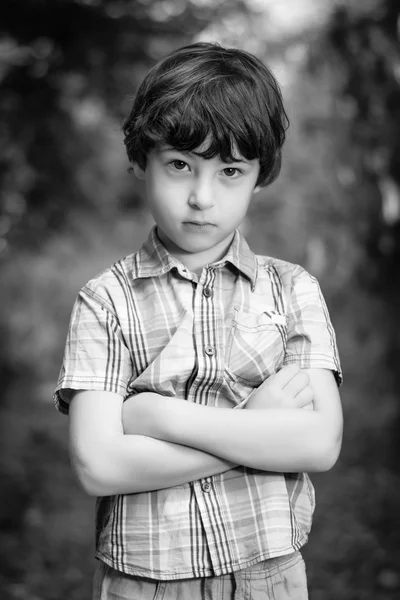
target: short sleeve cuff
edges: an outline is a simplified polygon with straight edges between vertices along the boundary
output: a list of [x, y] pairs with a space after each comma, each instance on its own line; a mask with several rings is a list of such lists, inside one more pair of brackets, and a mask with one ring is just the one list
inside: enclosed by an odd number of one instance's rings
[[68, 416], [70, 402], [73, 392], [80, 390], [91, 391], [102, 391], [111, 392], [119, 394], [125, 398], [129, 395], [127, 391], [128, 383], [120, 382], [111, 387], [103, 378], [85, 377], [76, 378], [72, 379], [65, 377], [58, 384], [53, 396], [54, 405], [59, 412]]
[[324, 354], [311, 353], [313, 354], [289, 354], [285, 356], [284, 365], [292, 364], [296, 364], [301, 368], [305, 369], [310, 368], [319, 368], [328, 369], [332, 371], [335, 377], [338, 387], [343, 383], [343, 375], [341, 366], [330, 357]]

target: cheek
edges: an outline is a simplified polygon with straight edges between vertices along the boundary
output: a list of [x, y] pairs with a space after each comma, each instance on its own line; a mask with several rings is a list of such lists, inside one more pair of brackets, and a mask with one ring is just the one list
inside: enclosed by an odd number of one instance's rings
[[180, 198], [184, 194], [183, 185], [177, 185], [177, 182], [162, 173], [154, 176], [148, 181], [147, 192], [151, 197], [155, 203], [168, 202], [169, 205]]
[[243, 217], [247, 213], [252, 197], [252, 189], [250, 192], [247, 186], [242, 188], [237, 188], [233, 190], [229, 190], [224, 199], [224, 211], [229, 214], [232, 220]]
[[180, 216], [179, 208], [180, 204], [177, 191], [164, 177], [164, 181], [160, 178], [159, 180], [148, 184], [147, 189], [147, 205], [154, 219], [159, 223], [157, 224], [166, 226], [168, 222], [176, 220]]

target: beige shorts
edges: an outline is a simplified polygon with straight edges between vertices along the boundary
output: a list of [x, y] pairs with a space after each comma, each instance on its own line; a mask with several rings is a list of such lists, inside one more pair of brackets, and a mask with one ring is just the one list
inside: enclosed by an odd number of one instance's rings
[[117, 571], [99, 560], [94, 579], [94, 591], [93, 600], [268, 600], [308, 600], [305, 566], [300, 551], [285, 556], [263, 561], [249, 568], [226, 575], [194, 579], [188, 579], [169, 581], [161, 581], [133, 576]]

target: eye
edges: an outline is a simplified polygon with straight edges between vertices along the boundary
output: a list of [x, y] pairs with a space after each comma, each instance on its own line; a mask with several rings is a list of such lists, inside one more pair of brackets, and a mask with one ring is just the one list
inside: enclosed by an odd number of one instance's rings
[[187, 168], [188, 166], [186, 162], [179, 160], [174, 160], [169, 163], [175, 170], [180, 171], [184, 170], [186, 166]]
[[236, 168], [226, 168], [222, 170], [224, 171], [223, 172], [228, 178], [232, 178], [236, 175], [240, 173], [240, 171]]

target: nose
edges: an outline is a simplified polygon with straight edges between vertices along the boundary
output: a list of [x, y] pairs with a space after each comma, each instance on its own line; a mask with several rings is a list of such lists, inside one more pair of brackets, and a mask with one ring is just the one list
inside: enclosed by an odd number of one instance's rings
[[213, 187], [211, 181], [207, 178], [197, 178], [194, 182], [193, 187], [190, 192], [188, 201], [191, 208], [198, 210], [205, 210], [213, 207], [215, 203]]

